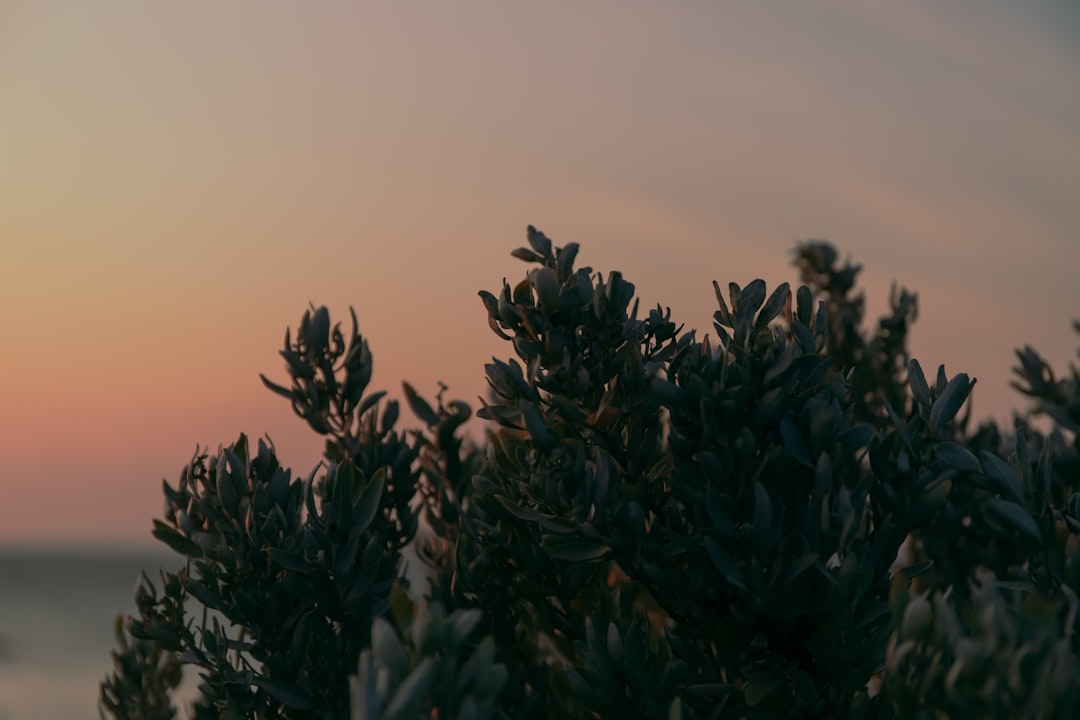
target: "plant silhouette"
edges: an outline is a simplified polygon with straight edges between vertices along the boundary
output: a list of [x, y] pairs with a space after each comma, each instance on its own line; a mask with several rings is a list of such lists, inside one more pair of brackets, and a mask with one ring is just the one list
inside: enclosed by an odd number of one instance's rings
[[[308, 310], [281, 350], [290, 382], [262, 381], [326, 440], [325, 466], [301, 478], [282, 467], [270, 443], [243, 438], [213, 453], [198, 452], [173, 485], [165, 484], [166, 513], [152, 533], [185, 559], [184, 568], [138, 584], [135, 615], [118, 624], [114, 669], [101, 686], [101, 710], [112, 718], [170, 718], [177, 713], [170, 696], [187, 666], [201, 678], [193, 718], [628, 718], [921, 717], [964, 716], [1072, 718], [1079, 716], [1076, 612], [1080, 573], [1080, 385], [1076, 368], [1060, 380], [1031, 347], [1019, 351], [1016, 384], [1053, 428], [1041, 433], [1019, 415], [1012, 428], [971, 424], [962, 409], [976, 381], [964, 374], [928, 373], [907, 351], [907, 336], [918, 310], [915, 294], [894, 289], [888, 313], [867, 330], [858, 272], [825, 241], [800, 243], [793, 254], [803, 286], [715, 285], [717, 308], [709, 336], [683, 329], [662, 306], [642, 311], [625, 277], [577, 266], [578, 244], [559, 247], [530, 226], [527, 245], [512, 253], [530, 266], [519, 283], [479, 293], [489, 324], [513, 352], [484, 366], [490, 388], [477, 413], [487, 429], [480, 445], [464, 432], [473, 408], [441, 393], [431, 403], [405, 383], [404, 396], [420, 427], [399, 431], [399, 404], [368, 388], [373, 360], [354, 313], [345, 331], [323, 306]], [[411, 549], [424, 565], [425, 587], [407, 587], [401, 555]]]

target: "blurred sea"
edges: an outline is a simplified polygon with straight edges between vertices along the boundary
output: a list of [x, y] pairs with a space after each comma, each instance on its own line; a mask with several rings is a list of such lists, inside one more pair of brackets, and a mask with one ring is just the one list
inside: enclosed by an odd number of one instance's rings
[[179, 557], [166, 553], [0, 549], [0, 720], [92, 720], [99, 717], [97, 708], [98, 684], [112, 668], [110, 652], [114, 647], [113, 625], [116, 615], [134, 613], [133, 591], [141, 569], [160, 587], [158, 567], [177, 568]]

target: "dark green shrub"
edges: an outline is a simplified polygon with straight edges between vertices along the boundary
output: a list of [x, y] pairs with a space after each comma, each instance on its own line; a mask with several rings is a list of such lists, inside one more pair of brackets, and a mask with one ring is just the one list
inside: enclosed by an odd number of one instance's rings
[[[490, 392], [477, 415], [488, 423], [482, 447], [463, 433], [472, 409], [460, 401], [428, 403], [406, 384], [404, 394], [422, 429], [397, 432], [398, 406], [366, 391], [372, 358], [355, 322], [348, 340], [323, 307], [307, 312], [282, 351], [291, 385], [263, 381], [326, 439], [326, 468], [300, 480], [281, 468], [270, 445], [251, 450], [245, 438], [211, 456], [199, 453], [174, 488], [165, 484], [167, 511], [153, 533], [187, 559], [184, 569], [141, 584], [113, 674], [102, 685], [102, 708], [115, 718], [166, 717], [177, 663], [197, 667], [202, 681], [194, 717], [489, 718], [941, 717], [973, 712], [1005, 717], [1077, 717], [1076, 588], [1080, 582], [1080, 502], [1076, 431], [1080, 416], [1080, 381], [1056, 379], [1031, 348], [1019, 352], [1021, 386], [1057, 426], [1045, 436], [1019, 418], [1008, 436], [991, 424], [970, 431], [961, 411], [975, 381], [939, 370], [930, 379], [907, 351], [907, 334], [917, 310], [914, 294], [894, 290], [889, 314], [868, 333], [855, 265], [839, 265], [834, 248], [821, 241], [800, 245], [794, 255], [806, 287], [767, 289], [762, 281], [716, 289], [715, 340], [681, 328], [661, 306], [640, 315], [633, 286], [619, 274], [575, 267], [577, 244], [558, 248], [531, 227], [528, 246], [512, 253], [532, 265], [522, 282], [480, 294], [492, 330], [511, 343], [515, 357], [485, 366]], [[408, 596], [401, 556], [410, 543], [426, 570], [426, 584]]]

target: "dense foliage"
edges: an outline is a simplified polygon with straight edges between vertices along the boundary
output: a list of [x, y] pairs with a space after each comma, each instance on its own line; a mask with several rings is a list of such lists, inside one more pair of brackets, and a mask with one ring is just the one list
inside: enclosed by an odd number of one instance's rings
[[[302, 479], [282, 468], [270, 444], [241, 439], [213, 454], [197, 453], [175, 486], [165, 483], [166, 512], [152, 533], [183, 557], [182, 569], [142, 580], [101, 694], [103, 713], [118, 719], [175, 717], [171, 694], [185, 665], [200, 673], [194, 718], [595, 718], [948, 717], [966, 715], [1063, 718], [1080, 717], [1076, 588], [1080, 587], [1080, 374], [1059, 380], [1031, 347], [1018, 352], [1017, 384], [1053, 429], [1042, 433], [1020, 416], [1009, 430], [987, 424], [971, 429], [962, 409], [975, 381], [962, 374], [930, 373], [907, 353], [907, 335], [918, 309], [914, 294], [895, 290], [888, 315], [867, 330], [857, 274], [826, 242], [808, 242], [795, 249], [803, 287], [716, 286], [715, 338], [682, 329], [661, 306], [640, 314], [633, 285], [618, 274], [576, 267], [577, 244], [558, 248], [531, 227], [528, 246], [512, 253], [531, 265], [522, 282], [480, 294], [492, 330], [511, 344], [514, 356], [485, 366], [491, 393], [478, 412], [487, 432], [479, 445], [465, 432], [472, 408], [460, 401], [430, 403], [405, 384], [404, 397], [423, 427], [400, 432], [398, 403], [367, 391], [373, 360], [354, 317], [348, 337], [322, 307], [307, 312], [281, 352], [291, 383], [263, 381], [326, 439], [325, 465]], [[422, 563], [424, 580], [409, 588], [402, 557]]]

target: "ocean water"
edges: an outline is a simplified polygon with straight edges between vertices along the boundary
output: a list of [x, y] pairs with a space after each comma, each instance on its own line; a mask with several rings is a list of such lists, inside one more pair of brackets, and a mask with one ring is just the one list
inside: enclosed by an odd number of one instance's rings
[[113, 623], [117, 615], [134, 613], [133, 592], [141, 570], [146, 570], [151, 579], [158, 580], [158, 567], [173, 569], [179, 565], [179, 557], [162, 552], [31, 551], [0, 549], [0, 720], [92, 720], [98, 718], [98, 684], [112, 668], [110, 652], [114, 647]]
[[[24, 551], [0, 548], [0, 720], [97, 720], [99, 684], [112, 669], [111, 651], [115, 648], [114, 623], [118, 614], [134, 614], [134, 588], [143, 570], [160, 590], [159, 567], [173, 571], [182, 565], [181, 557], [166, 550], [158, 552], [108, 552], [81, 550]], [[186, 719], [185, 705], [195, 697], [198, 680], [195, 669], [185, 668], [184, 680], [175, 699], [179, 720]], [[414, 589], [425, 587], [424, 570], [410, 547], [403, 550], [404, 570]]]

